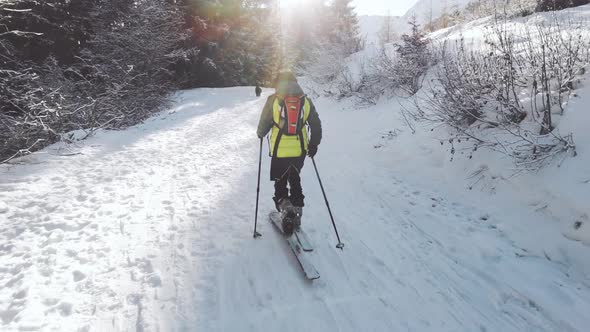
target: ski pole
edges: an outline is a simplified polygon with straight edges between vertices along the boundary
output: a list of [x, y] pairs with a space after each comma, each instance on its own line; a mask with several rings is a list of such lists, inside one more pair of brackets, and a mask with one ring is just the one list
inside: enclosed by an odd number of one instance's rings
[[258, 178], [257, 187], [256, 208], [255, 217], [254, 232], [253, 237], [256, 238], [262, 236], [258, 231], [257, 233], [257, 219], [258, 213], [259, 199], [260, 187], [261, 167], [262, 152], [263, 142], [263, 138], [260, 138], [260, 148], [259, 157]]
[[313, 157], [311, 157], [316, 174], [321, 188], [326, 205], [336, 234], [338, 241], [338, 245], [337, 243], [336, 248], [343, 250], [344, 246], [340, 239], [336, 225], [335, 221], [333, 217], [327, 197], [320, 177], [315, 161]]

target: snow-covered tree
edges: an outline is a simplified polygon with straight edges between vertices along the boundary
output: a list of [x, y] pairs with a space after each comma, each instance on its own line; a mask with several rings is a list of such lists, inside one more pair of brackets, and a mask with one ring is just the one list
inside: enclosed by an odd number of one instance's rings
[[400, 86], [405, 87], [410, 93], [416, 93], [420, 88], [422, 79], [428, 68], [430, 55], [428, 49], [428, 41], [425, 37], [418, 24], [415, 17], [412, 17], [409, 23], [411, 30], [409, 34], [405, 34], [401, 36], [402, 41], [396, 45], [396, 49], [398, 57], [395, 67], [395, 70]]
[[325, 19], [324, 27], [329, 42], [342, 46], [345, 51], [350, 54], [360, 51], [362, 44], [361, 38], [359, 36], [359, 30], [358, 19], [352, 5], [352, 0], [333, 0], [328, 7], [327, 16]]
[[279, 51], [279, 37], [278, 5], [276, 0], [252, 0], [248, 1], [230, 0], [223, 1], [207, 0], [183, 0], [185, 13], [185, 29], [191, 31], [191, 38], [185, 43], [185, 47], [196, 46], [198, 51], [190, 56], [176, 67], [177, 75], [182, 76], [182, 86], [186, 88], [202, 86], [252, 85], [259, 81], [268, 81], [272, 71], [276, 71]]
[[135, 124], [157, 110], [166, 100], [167, 94], [176, 87], [191, 88], [199, 86], [248, 85], [268, 83], [280, 65], [278, 9], [277, 0], [67, 0], [6, 0], [0, 2], [0, 112], [0, 162], [42, 147], [59, 139], [61, 133], [75, 129], [104, 127], [117, 128]]
[[0, 3], [0, 11], [9, 14], [0, 17], [0, 25], [5, 31], [0, 33], [0, 131], [1, 135], [0, 162], [14, 156], [25, 154], [59, 139], [61, 133], [72, 130], [102, 127], [121, 127], [137, 123], [159, 107], [174, 84], [174, 78], [169, 70], [172, 64], [184, 54], [178, 47], [178, 39], [184, 36], [179, 30], [181, 13], [175, 5], [155, 0], [126, 1], [104, 0], [83, 0], [38, 2], [25, 0]]
[[112, 6], [99, 6], [90, 13], [96, 18], [92, 25], [94, 36], [88, 42], [88, 47], [81, 52], [82, 62], [77, 66], [79, 75], [90, 84], [83, 84], [88, 100], [94, 100], [85, 112], [92, 126], [122, 127], [134, 124], [143, 119], [161, 106], [166, 96], [174, 86], [174, 78], [170, 69], [177, 59], [184, 56], [183, 52], [177, 48], [179, 41], [185, 38], [180, 30], [182, 12], [176, 7], [157, 0], [140, 0], [120, 11], [121, 17], [110, 25]]
[[278, 69], [279, 56], [279, 36], [276, 32], [279, 24], [275, 7], [274, 1], [264, 0], [253, 0], [244, 3], [237, 1], [232, 16], [228, 21], [228, 32], [220, 44], [221, 51], [218, 55], [219, 64], [224, 76], [225, 84], [236, 85], [254, 85], [258, 82], [270, 82], [273, 75]]
[[75, 57], [86, 44], [91, 34], [89, 24], [92, 20], [86, 13], [97, 4], [93, 0], [49, 1], [12, 0], [0, 2], [0, 68], [0, 162], [12, 157], [22, 155], [51, 143], [58, 138], [55, 128], [59, 128], [63, 114], [60, 110], [65, 102], [56, 91], [60, 89], [59, 82], [51, 82], [53, 86], [46, 86], [44, 78], [46, 71], [52, 71], [57, 66], [67, 67], [76, 61]]
[[286, 69], [299, 68], [307, 66], [316, 59], [316, 51], [322, 48], [331, 47], [326, 42], [328, 39], [328, 33], [333, 25], [329, 21], [328, 8], [324, 2], [319, 0], [311, 0], [306, 3], [306, 6], [295, 6], [281, 12], [282, 28], [282, 45], [281, 54], [283, 62], [282, 66]]
[[584, 5], [590, 3], [590, 0], [538, 0], [536, 11], [548, 11], [565, 9], [566, 8], [579, 6]]

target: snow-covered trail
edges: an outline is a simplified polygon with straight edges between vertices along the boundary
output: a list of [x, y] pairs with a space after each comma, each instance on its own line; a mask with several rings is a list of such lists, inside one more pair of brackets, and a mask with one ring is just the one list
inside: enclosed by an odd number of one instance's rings
[[[377, 133], [396, 121], [391, 112], [340, 111], [333, 102], [319, 100], [317, 104], [326, 134], [316, 159], [346, 248], [342, 252], [336, 249], [332, 227], [311, 164], [304, 167], [303, 184], [307, 199], [303, 222], [317, 250], [310, 255], [322, 278], [312, 283], [305, 280], [283, 240], [265, 219], [272, 207], [272, 184], [268, 179], [268, 157], [264, 160], [259, 225], [264, 237], [252, 240], [258, 149], [255, 129], [264, 100], [253, 97], [251, 88], [187, 90], [172, 110], [124, 132], [102, 132], [73, 149], [81, 155], [58, 156], [60, 144], [22, 160], [24, 164], [0, 167], [0, 326], [1, 330], [160, 331], [391, 331], [584, 331], [590, 324], [590, 280], [564, 257], [547, 257], [520, 247], [503, 228], [503, 219], [526, 218], [530, 210], [515, 203], [510, 206], [478, 205], [464, 194], [439, 185], [445, 180], [433, 179], [423, 169], [437, 167], [437, 156], [427, 158], [431, 165], [401, 165], [395, 144], [374, 150]], [[425, 146], [412, 147], [418, 159], [435, 153]]]
[[80, 155], [64, 157], [42, 155], [29, 159], [25, 165], [3, 167], [0, 178], [2, 210], [0, 228], [0, 313], [3, 329], [34, 329], [43, 327], [60, 331], [88, 327], [98, 330], [133, 330], [137, 328], [169, 330], [175, 322], [177, 312], [191, 318], [208, 317], [204, 307], [216, 291], [214, 273], [222, 258], [231, 254], [232, 237], [247, 234], [252, 213], [248, 192], [255, 182], [245, 165], [255, 164], [256, 147], [252, 145], [252, 131], [260, 102], [242, 90], [202, 90], [185, 96], [172, 111], [126, 131], [101, 133], [85, 142]]

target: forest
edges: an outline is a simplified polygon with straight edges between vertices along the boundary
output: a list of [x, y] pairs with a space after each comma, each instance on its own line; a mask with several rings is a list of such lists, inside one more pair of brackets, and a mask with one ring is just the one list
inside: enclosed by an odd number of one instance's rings
[[356, 17], [349, 0], [338, 0], [327, 3], [315, 1], [313, 6], [282, 8], [278, 0], [143, 0], [139, 1], [101, 0], [7, 0], [0, 3], [0, 163], [29, 153], [62, 139], [68, 139], [66, 134], [75, 130], [120, 129], [140, 122], [166, 105], [170, 93], [178, 89], [251, 85], [269, 86], [279, 69], [294, 70], [309, 61], [317, 48], [335, 46], [350, 55], [361, 48]]

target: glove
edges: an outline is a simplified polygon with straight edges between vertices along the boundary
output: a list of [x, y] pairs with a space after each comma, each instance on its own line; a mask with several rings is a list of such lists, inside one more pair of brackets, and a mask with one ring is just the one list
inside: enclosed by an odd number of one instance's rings
[[308, 156], [312, 158], [316, 155], [318, 148], [318, 146], [316, 145], [309, 145], [308, 148]]

